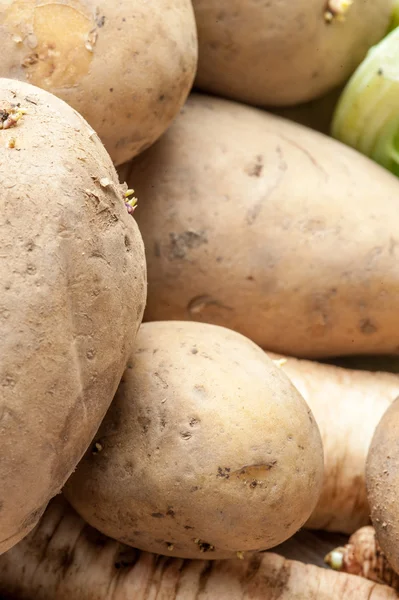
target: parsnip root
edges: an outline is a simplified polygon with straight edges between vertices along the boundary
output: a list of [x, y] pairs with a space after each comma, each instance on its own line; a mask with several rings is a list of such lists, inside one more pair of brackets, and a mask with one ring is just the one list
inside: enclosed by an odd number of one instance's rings
[[399, 376], [393, 373], [377, 372], [368, 372], [342, 368], [310, 361], [283, 357], [267, 351], [267, 353], [285, 372], [309, 405], [319, 427], [324, 447], [324, 480], [321, 494], [317, 505], [305, 527], [312, 529], [351, 534], [361, 527], [370, 524], [370, 509], [367, 497], [365, 479], [365, 467], [367, 455], [375, 429], [386, 410], [399, 395]]
[[374, 528], [369, 525], [360, 529], [351, 536], [348, 543], [344, 547], [339, 547], [330, 552], [325, 558], [325, 562], [333, 569], [340, 572], [357, 575], [378, 583], [387, 584], [399, 591], [399, 577], [394, 571], [389, 564], [386, 557], [379, 546]]
[[0, 596], [6, 600], [109, 600], [277, 600], [392, 600], [399, 598], [393, 589], [356, 577], [289, 560], [269, 552], [226, 561], [186, 560], [164, 557], [134, 550], [103, 536], [85, 524], [67, 504], [61, 496], [52, 501], [38, 526], [22, 542], [0, 557]]

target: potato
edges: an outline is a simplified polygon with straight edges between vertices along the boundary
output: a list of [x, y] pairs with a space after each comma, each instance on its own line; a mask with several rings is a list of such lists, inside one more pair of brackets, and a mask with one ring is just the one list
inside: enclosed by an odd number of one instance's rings
[[389, 24], [394, 0], [286, 0], [279, 1], [238, 0], [193, 0], [199, 39], [199, 60], [196, 84], [201, 90], [256, 105], [292, 105], [314, 99], [344, 83], [363, 59], [368, 49], [385, 35]]
[[398, 209], [399, 183], [396, 177], [357, 152], [327, 137], [296, 124], [240, 104], [193, 94], [181, 115], [161, 140], [123, 171], [140, 199], [137, 217], [146, 247], [149, 283], [145, 320], [194, 320], [212, 323], [236, 330], [268, 350], [293, 356], [310, 358], [357, 354], [399, 353], [399, 327], [398, 297], [399, 291], [399, 222]]
[[366, 482], [368, 497], [371, 509], [371, 517], [378, 542], [383, 554], [387, 559], [391, 568], [399, 575], [399, 551], [398, 547], [399, 517], [398, 502], [399, 478], [398, 461], [399, 457], [398, 446], [399, 422], [399, 396], [387, 409], [376, 428], [367, 458], [366, 469]]
[[124, 370], [143, 312], [146, 293], [146, 278], [143, 244], [137, 225], [127, 211], [123, 200], [124, 194], [111, 161], [95, 133], [73, 109], [49, 93], [22, 82], [0, 79], [0, 427], [0, 553], [18, 542], [37, 522], [50, 498], [57, 494], [90, 443], [112, 399]]
[[197, 38], [193, 10], [190, 0], [159, 0], [152, 2], [140, 0], [64, 0], [57, 2], [50, 0], [3, 0], [0, 4], [0, 43], [2, 50], [0, 76], [16, 78], [48, 90], [67, 102], [82, 114], [96, 131], [116, 164], [125, 162], [153, 143], [167, 128], [183, 104], [193, 82], [197, 61]]
[[216, 326], [181, 322], [159, 322], [142, 325], [135, 349], [122, 382], [93, 444], [66, 485], [65, 494], [76, 510], [89, 524], [111, 537], [141, 549], [167, 555], [191, 558], [226, 558], [240, 552], [263, 550], [284, 541], [303, 525], [312, 512], [320, 493], [323, 473], [323, 454], [320, 434], [309, 407], [280, 368], [255, 345], [237, 333]]

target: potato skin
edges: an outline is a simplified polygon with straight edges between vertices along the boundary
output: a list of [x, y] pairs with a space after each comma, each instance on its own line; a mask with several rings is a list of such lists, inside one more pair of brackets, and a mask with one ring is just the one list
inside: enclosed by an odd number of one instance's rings
[[134, 219], [127, 213], [117, 175], [110, 159], [97, 136], [80, 115], [62, 101], [46, 92], [25, 83], [0, 79], [0, 110], [10, 110], [10, 103], [19, 104], [28, 112], [13, 128], [0, 130], [0, 349], [0, 553], [18, 542], [36, 523], [50, 498], [57, 494], [90, 443], [112, 399], [124, 370], [142, 317], [146, 294], [146, 271], [142, 239]]
[[341, 84], [348, 78], [365, 56], [367, 50], [384, 36], [388, 28], [394, 0], [354, 0], [342, 22], [336, 18], [330, 22], [326, 21], [325, 14], [329, 5], [336, 4], [336, 0], [283, 0], [279, 2], [251, 0], [193, 0], [199, 38], [199, 58], [196, 86], [204, 91], [250, 104], [262, 106], [293, 105], [319, 97]]
[[399, 574], [399, 549], [398, 545], [399, 523], [398, 495], [399, 491], [399, 455], [398, 450], [399, 428], [399, 396], [390, 406], [382, 417], [375, 431], [368, 455], [366, 466], [366, 485], [371, 511], [371, 517], [377, 536], [378, 542], [390, 565]]
[[193, 94], [179, 117], [161, 140], [122, 172], [141, 198], [137, 218], [145, 242], [149, 283], [145, 320], [194, 320], [218, 324], [238, 331], [265, 349], [294, 356], [312, 358], [356, 354], [398, 353], [399, 325], [398, 298], [399, 290], [398, 179], [362, 155], [332, 139], [259, 110], [224, 100]]
[[211, 325], [179, 322], [146, 323], [140, 328], [134, 353], [115, 398], [97, 434], [94, 451], [88, 451], [65, 487], [66, 497], [87, 522], [105, 534], [135, 547], [157, 553], [190, 558], [226, 558], [240, 551], [254, 551], [269, 548], [290, 537], [306, 521], [318, 499], [323, 473], [323, 453], [319, 431], [308, 406], [283, 372], [254, 344], [237, 333]]
[[99, 135], [115, 164], [121, 164], [136, 155], [156, 140], [167, 128], [184, 103], [193, 82], [197, 63], [197, 34], [192, 6], [189, 0], [88, 0], [33, 0], [27, 3], [20, 0], [3, 0], [0, 4], [0, 43], [2, 50], [0, 76], [16, 78], [48, 90], [64, 100], [82, 114]]

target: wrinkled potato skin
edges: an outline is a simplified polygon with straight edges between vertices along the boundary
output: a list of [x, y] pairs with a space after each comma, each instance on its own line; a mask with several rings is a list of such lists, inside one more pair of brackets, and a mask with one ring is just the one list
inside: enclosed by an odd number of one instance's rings
[[136, 155], [156, 140], [167, 128], [184, 103], [193, 81], [197, 64], [197, 34], [192, 6], [190, 0], [157, 0], [150, 2], [143, 0], [48, 0], [1, 0], [0, 5], [0, 45], [2, 49], [0, 76], [16, 78], [48, 90], [64, 100], [82, 114], [99, 135], [115, 164], [121, 164]]
[[134, 353], [117, 394], [96, 438], [102, 449], [97, 453], [88, 452], [66, 485], [66, 497], [87, 522], [109, 536], [140, 549], [185, 558], [226, 558], [240, 551], [251, 551], [269, 548], [288, 538], [305, 523], [317, 501], [323, 476], [323, 454], [320, 435], [310, 410], [283, 372], [258, 347], [235, 332], [214, 326], [197, 323], [166, 322], [143, 324], [138, 335]]
[[139, 197], [137, 217], [146, 247], [149, 285], [145, 320], [194, 320], [218, 324], [238, 331], [265, 349], [293, 356], [310, 358], [357, 354], [398, 353], [399, 316], [398, 307], [399, 286], [398, 181], [394, 176], [348, 147], [308, 129], [258, 110], [235, 103], [193, 94], [180, 116], [161, 140], [135, 161], [123, 171]]
[[394, 0], [354, 0], [343, 21], [334, 18], [329, 24], [324, 17], [328, 5], [332, 3], [327, 0], [285, 0], [279, 1], [239, 0], [192, 0], [198, 28], [199, 58], [196, 86], [204, 91], [250, 104], [262, 106], [285, 106], [298, 104], [321, 96], [344, 82], [361, 62], [369, 48], [384, 36], [388, 28]]
[[399, 396], [387, 410], [378, 424], [370, 447], [366, 465], [366, 485], [371, 511], [371, 517], [377, 536], [378, 541], [381, 548], [395, 572], [399, 574], [399, 549], [398, 545], [399, 525], [399, 509], [398, 505], [399, 483], [399, 454], [398, 450], [399, 428]]
[[[126, 365], [144, 309], [146, 290], [146, 275], [142, 240], [135, 221], [126, 211], [116, 173], [109, 157], [94, 132], [76, 112], [62, 101], [42, 90], [21, 82], [2, 79], [0, 83], [0, 110], [10, 103], [20, 103], [28, 112], [15, 127], [0, 131], [0, 445], [0, 553], [14, 545], [35, 525], [50, 498], [57, 494], [90, 443], [114, 395]], [[103, 178], [109, 179], [105, 188], [98, 181]], [[15, 148], [8, 147], [13, 138]]]

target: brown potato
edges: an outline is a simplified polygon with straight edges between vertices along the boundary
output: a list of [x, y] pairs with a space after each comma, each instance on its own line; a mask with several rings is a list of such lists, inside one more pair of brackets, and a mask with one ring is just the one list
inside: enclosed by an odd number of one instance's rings
[[136, 224], [124, 205], [124, 193], [110, 159], [96, 134], [72, 108], [47, 92], [20, 81], [0, 79], [0, 448], [0, 554], [20, 540], [37, 522], [50, 498], [57, 494], [90, 443], [112, 399], [124, 370], [142, 317], [146, 294], [146, 278], [143, 243]]
[[399, 454], [398, 450], [399, 428], [399, 396], [384, 413], [375, 431], [368, 455], [366, 467], [366, 482], [368, 497], [371, 509], [371, 517], [376, 533], [377, 539], [381, 549], [394, 571], [399, 574], [399, 550], [398, 546], [399, 522], [399, 508], [398, 504], [399, 484]]
[[144, 320], [195, 320], [217, 324], [238, 331], [265, 349], [299, 357], [332, 357], [340, 355], [399, 353], [399, 244], [398, 179], [366, 157], [328, 137], [262, 111], [224, 100], [193, 94], [180, 116], [161, 140], [123, 171], [130, 185], [135, 188], [139, 199], [137, 218], [145, 242], [149, 279], [148, 302]]
[[363, 59], [368, 49], [386, 34], [395, 0], [263, 0], [193, 0], [199, 39], [199, 60], [196, 84], [202, 90], [250, 104], [264, 106], [283, 105], [293, 105], [317, 98], [343, 83], [353, 72]]
[[193, 10], [190, 0], [158, 0], [151, 2], [131, 0], [64, 0], [57, 2], [50, 0], [1, 0], [0, 5], [0, 44], [2, 51], [0, 75], [26, 81], [54, 93], [79, 111], [100, 136], [114, 163], [121, 164], [136, 155], [156, 140], [167, 128], [184, 103], [193, 81], [197, 64], [197, 38]]
[[240, 335], [227, 329], [197, 323], [161, 322], [144, 324], [140, 329], [131, 361], [115, 398], [101, 426], [93, 444], [66, 485], [65, 494], [74, 507], [89, 524], [111, 537], [138, 548], [172, 556], [195, 558], [227, 558], [241, 552], [267, 549], [287, 539], [306, 522], [318, 500], [323, 476], [323, 454], [320, 434], [310, 409], [281, 369], [254, 344]]

